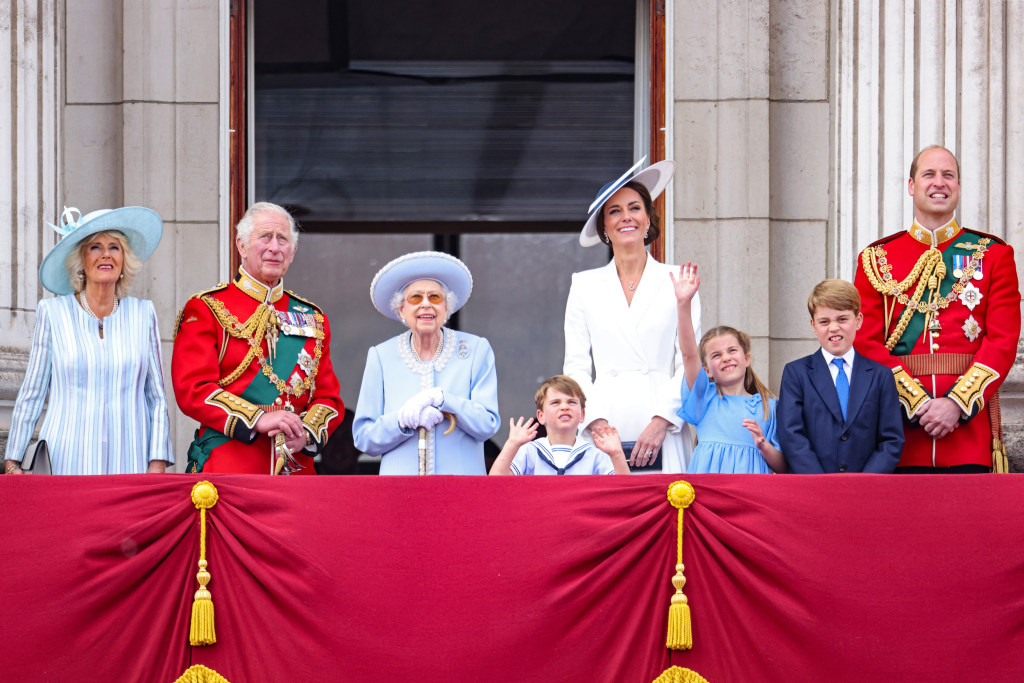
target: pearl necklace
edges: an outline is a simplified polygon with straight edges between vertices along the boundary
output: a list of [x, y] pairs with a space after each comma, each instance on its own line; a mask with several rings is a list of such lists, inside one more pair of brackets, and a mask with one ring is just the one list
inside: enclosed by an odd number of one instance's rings
[[445, 337], [442, 330], [439, 341], [433, 358], [428, 361], [422, 360], [420, 350], [416, 348], [416, 335], [410, 330], [410, 344], [413, 350], [416, 359], [423, 363], [433, 363], [437, 361], [444, 346]]
[[[79, 300], [85, 312], [91, 317], [98, 320], [100, 330], [103, 330], [103, 319], [96, 315], [89, 305], [84, 289], [79, 295]], [[111, 311], [109, 315], [112, 315], [118, 310], [119, 300], [115, 295], [114, 299], [114, 303]]]

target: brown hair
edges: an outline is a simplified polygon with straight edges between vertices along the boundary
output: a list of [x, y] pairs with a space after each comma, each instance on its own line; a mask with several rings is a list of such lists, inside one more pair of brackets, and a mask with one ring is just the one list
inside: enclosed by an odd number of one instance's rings
[[[728, 326], [719, 326], [711, 329], [702, 336], [699, 345], [700, 363], [707, 368], [705, 347], [714, 338], [731, 335], [735, 337], [745, 355], [749, 356], [751, 351], [751, 340], [747, 334]], [[744, 390], [752, 395], [760, 394], [763, 406], [763, 416], [766, 421], [771, 415], [769, 399], [776, 397], [770, 390], [759, 378], [754, 371], [752, 365], [748, 363], [744, 378]]]
[[956, 156], [948, 149], [938, 144], [934, 144], [922, 148], [915, 156], [912, 161], [910, 168], [910, 173], [909, 177], [912, 181], [915, 178], [917, 170], [919, 158], [924, 152], [935, 149], [940, 149], [948, 152], [953, 158], [956, 165], [958, 180], [960, 176], [960, 166], [959, 161]]
[[856, 316], [861, 310], [861, 301], [858, 291], [854, 285], [846, 281], [838, 279], [826, 279], [815, 286], [807, 301], [808, 310], [812, 320], [820, 307], [825, 307], [840, 311], [852, 311]]
[[[644, 241], [644, 245], [649, 245], [655, 241], [660, 234], [660, 218], [653, 204], [653, 200], [647, 187], [637, 181], [629, 181], [620, 190], [627, 187], [637, 192], [640, 196], [650, 220], [650, 226]], [[596, 228], [599, 238], [606, 243], [610, 243], [604, 228], [604, 215], [605, 205], [601, 205], [596, 217]]]
[[578, 383], [570, 377], [560, 374], [549, 378], [542, 383], [535, 394], [535, 403], [538, 410], [543, 410], [543, 404], [549, 389], [553, 389], [567, 395], [579, 398], [581, 410], [585, 408], [586, 398], [582, 389]]

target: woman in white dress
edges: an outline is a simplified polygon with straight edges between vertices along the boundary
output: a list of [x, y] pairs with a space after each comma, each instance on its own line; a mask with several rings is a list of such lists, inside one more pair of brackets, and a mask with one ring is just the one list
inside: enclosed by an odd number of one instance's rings
[[[612, 246], [613, 258], [606, 266], [573, 274], [566, 310], [564, 372], [581, 384], [588, 402], [586, 431], [606, 423], [618, 429], [631, 468], [638, 472], [684, 472], [693, 444], [688, 426], [677, 415], [683, 371], [678, 343], [676, 301], [670, 274], [673, 268], [654, 259], [646, 249], [659, 235], [659, 218], [652, 205], [673, 176], [674, 161], [661, 161], [637, 173], [642, 161], [600, 191], [578, 241], [584, 248], [602, 243]], [[700, 303], [696, 296], [691, 307], [696, 337], [700, 338]]]
[[152, 301], [124, 296], [131, 279], [160, 243], [163, 222], [155, 212], [144, 207], [125, 207], [96, 211], [84, 216], [75, 208], [64, 210], [61, 227], [51, 226], [65, 237], [44, 257], [39, 281], [58, 297], [40, 300], [27, 371], [13, 411], [4, 467], [8, 474], [21, 473], [21, 464], [45, 401], [48, 408], [38, 437], [47, 444], [52, 474], [161, 473], [173, 460], [162, 372], [159, 331]]

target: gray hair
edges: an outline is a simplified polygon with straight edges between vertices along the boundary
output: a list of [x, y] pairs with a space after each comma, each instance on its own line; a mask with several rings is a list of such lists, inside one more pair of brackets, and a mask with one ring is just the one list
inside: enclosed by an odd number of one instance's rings
[[133, 251], [126, 236], [118, 230], [108, 230], [93, 234], [83, 239], [77, 248], [73, 248], [65, 259], [65, 268], [69, 275], [70, 283], [74, 292], [78, 294], [84, 290], [86, 283], [86, 278], [84, 268], [84, 251], [91, 242], [104, 235], [114, 238], [120, 245], [123, 254], [121, 276], [115, 284], [115, 296], [120, 299], [125, 296], [133, 278], [140, 270], [142, 266], [142, 261]]
[[299, 230], [293, 217], [285, 208], [270, 202], [257, 202], [250, 206], [236, 226], [236, 233], [238, 237], [242, 238], [243, 244], [248, 245], [250, 241], [256, 216], [265, 213], [276, 213], [287, 220], [289, 225], [292, 246], [296, 248], [299, 234]]
[[[399, 319], [408, 326], [408, 324], [401, 315], [401, 309], [405, 301], [405, 291], [409, 285], [407, 285], [401, 289], [395, 292], [391, 298], [389, 305], [391, 310], [395, 315]], [[445, 300], [446, 308], [446, 317], [442, 324], [446, 323], [450, 317], [456, 303], [456, 298], [454, 294], [444, 283], [428, 278], [419, 278], [421, 279], [433, 281], [440, 285]]]

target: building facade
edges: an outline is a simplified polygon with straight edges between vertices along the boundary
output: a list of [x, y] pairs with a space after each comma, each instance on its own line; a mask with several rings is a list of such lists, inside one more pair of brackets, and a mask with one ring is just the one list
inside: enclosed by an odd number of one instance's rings
[[[812, 286], [825, 277], [853, 278], [856, 255], [868, 242], [908, 226], [913, 214], [905, 176], [914, 151], [928, 144], [945, 144], [961, 158], [963, 185], [959, 222], [1000, 236], [1021, 252], [1024, 242], [1024, 122], [1011, 114], [1024, 109], [1024, 46], [1012, 39], [1024, 31], [1024, 3], [947, 0], [941, 2], [821, 0], [657, 0], [638, 8], [638, 16], [663, 17], [663, 34], [637, 41], [637, 79], [645, 78], [647, 54], [663, 54], [665, 78], [653, 91], [638, 87], [636, 128], [641, 139], [652, 107], [664, 107], [665, 155], [679, 164], [666, 204], [668, 227], [663, 246], [668, 261], [695, 260], [708, 272], [702, 292], [705, 324], [729, 324], [752, 334], [756, 367], [777, 387], [784, 364], [815, 348], [804, 302]], [[237, 13], [258, 11], [255, 3], [196, 0], [166, 3], [100, 0], [0, 0], [0, 50], [10, 49], [12, 69], [0, 81], [0, 209], [11, 229], [0, 231], [0, 442], [4, 437], [26, 364], [37, 301], [45, 294], [38, 280], [39, 263], [57, 237], [44, 223], [54, 222], [65, 205], [87, 210], [124, 205], [149, 205], [166, 221], [163, 241], [137, 281], [134, 294], [154, 300], [160, 319], [167, 378], [175, 313], [191, 293], [228, 278], [230, 272], [232, 199], [238, 195], [238, 173], [233, 174], [232, 99], [246, 96], [231, 79], [237, 66]], [[1003, 417], [1012, 469], [1024, 472], [1024, 378], [1020, 361], [1002, 387]], [[171, 405], [171, 419], [179, 464], [195, 426]], [[365, 348], [334, 348], [335, 364], [355, 363], [360, 374]], [[251, 27], [241, 39], [251, 46]]]

